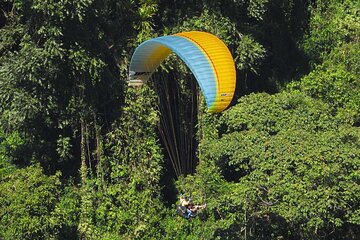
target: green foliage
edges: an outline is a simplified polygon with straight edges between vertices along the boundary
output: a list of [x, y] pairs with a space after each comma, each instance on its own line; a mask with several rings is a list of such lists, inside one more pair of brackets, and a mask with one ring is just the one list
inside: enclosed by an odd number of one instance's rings
[[[358, 224], [359, 200], [360, 196], [358, 183], [360, 158], [359, 146], [360, 134], [359, 130], [339, 121], [331, 115], [331, 110], [327, 105], [298, 93], [274, 95], [258, 94], [242, 98], [238, 104], [223, 114], [219, 130], [220, 138], [204, 141], [202, 148], [203, 157], [207, 161], [214, 161], [220, 169], [222, 174], [231, 184], [233, 188], [229, 197], [229, 204], [234, 208], [247, 209], [247, 213], [253, 223], [254, 231], [261, 235], [271, 223], [270, 232], [280, 235], [295, 236], [299, 235], [303, 237], [316, 238], [320, 235], [330, 237], [331, 233], [339, 238], [345, 239], [350, 236]], [[264, 225], [255, 225], [265, 219]]]
[[62, 193], [60, 179], [60, 172], [52, 176], [47, 176], [43, 174], [40, 166], [37, 164], [21, 169], [16, 169], [0, 175], [0, 204], [2, 207], [0, 209], [1, 222], [0, 227], [0, 237], [3, 239], [44, 239], [64, 237], [73, 235], [76, 228], [77, 222], [76, 212], [78, 211], [77, 206], [77, 196], [74, 191], [69, 186], [63, 196]]
[[23, 143], [22, 139], [21, 138], [17, 132], [11, 132], [13, 133], [9, 135], [3, 134], [5, 133], [0, 132], [0, 163], [10, 162], [8, 158], [10, 158], [9, 153], [14, 151], [20, 147]]
[[77, 227], [79, 224], [80, 200], [80, 197], [78, 192], [78, 188], [70, 181], [66, 186], [62, 188], [61, 195], [54, 209], [51, 213], [51, 220], [55, 230], [53, 231], [56, 233], [56, 237], [60, 239], [69, 239], [77, 237]]
[[82, 201], [82, 212], [84, 219], [79, 226], [79, 231], [83, 237], [95, 239], [115, 239], [122, 238], [129, 239], [160, 238], [161, 232], [157, 230], [157, 225], [161, 220], [163, 212], [163, 204], [160, 200], [159, 179], [160, 181], [162, 155], [160, 150], [155, 131], [158, 121], [157, 113], [154, 108], [157, 95], [145, 85], [142, 89], [127, 89], [127, 96], [125, 105], [122, 109], [122, 116], [113, 126], [113, 130], [108, 133], [104, 148], [107, 149], [107, 157], [103, 165], [104, 183], [100, 179], [88, 180], [84, 189]]
[[[356, 3], [352, 1], [345, 1], [343, 5], [333, 1], [327, 3], [320, 1], [319, 5], [313, 9], [314, 13], [310, 23], [315, 25], [311, 27], [311, 37], [306, 39], [304, 47], [307, 52], [311, 55], [314, 62], [322, 61], [306, 76], [302, 78], [299, 82], [294, 82], [289, 85], [289, 90], [299, 90], [312, 97], [320, 99], [329, 104], [337, 114], [339, 118], [344, 119], [351, 124], [358, 126], [360, 121], [359, 113], [360, 101], [360, 97], [359, 92], [360, 88], [359, 75], [359, 55], [355, 53], [359, 51], [358, 33], [360, 29], [357, 19], [358, 17]], [[330, 9], [323, 9], [326, 5]], [[312, 54], [312, 51], [318, 55]], [[333, 34], [326, 33], [333, 32]], [[319, 47], [324, 49], [318, 49]]]
[[351, 124], [358, 123], [360, 120], [360, 111], [359, 113], [360, 105], [360, 83], [358, 80], [357, 76], [347, 71], [344, 66], [340, 64], [332, 67], [327, 67], [323, 65], [318, 67], [308, 75], [303, 78], [300, 82], [295, 82], [290, 85], [290, 89], [298, 89], [303, 92], [312, 97], [320, 99], [329, 104], [331, 108], [338, 112], [339, 117], [347, 120]]
[[[127, 31], [130, 36], [133, 29], [131, 25], [135, 13], [127, 10], [131, 3], [127, 1], [120, 5], [113, 1], [95, 1], [91, 0], [75, 1], [50, 1], [16, 1], [9, 3], [9, 7], [2, 9], [6, 17], [5, 25], [1, 28], [0, 49], [1, 53], [0, 82], [0, 124], [5, 133], [17, 131], [24, 140], [23, 157], [19, 162], [26, 164], [35, 159], [52, 172], [61, 167], [67, 170], [72, 168], [69, 160], [77, 156], [79, 137], [78, 128], [82, 118], [93, 126], [103, 124], [105, 120], [111, 121], [119, 115], [113, 106], [119, 104], [122, 94], [122, 84], [118, 79], [119, 72], [117, 58], [122, 56], [126, 62], [125, 49], [130, 46], [122, 32]], [[90, 134], [88, 139], [96, 137]], [[120, 29], [114, 32], [113, 28]]]
[[359, 54], [357, 54], [360, 50], [360, 41], [355, 41], [357, 42], [345, 43], [340, 46], [332, 50], [328, 56], [324, 59], [323, 65], [330, 68], [336, 66], [342, 67], [343, 66], [348, 72], [353, 74], [357, 76], [360, 74], [360, 58]]
[[305, 39], [304, 45], [304, 49], [314, 62], [321, 60], [333, 49], [345, 43], [354, 42], [359, 42], [360, 27], [359, 6], [358, 1], [354, 0], [338, 1], [334, 0], [326, 1], [319, 0], [311, 9], [311, 16], [309, 33]]
[[132, 6], [137, 10], [137, 17], [135, 22], [134, 23], [133, 27], [140, 32], [137, 34], [136, 43], [138, 43], [139, 44], [148, 39], [152, 36], [150, 34], [153, 30], [154, 24], [153, 19], [158, 10], [158, 1], [156, 0], [140, 0], [136, 1], [133, 1], [135, 5], [136, 6]]
[[122, 116], [114, 126], [114, 130], [108, 134], [108, 141], [106, 148], [112, 153], [111, 155], [114, 162], [112, 167], [118, 168], [122, 165], [135, 165], [139, 164], [147, 168], [146, 172], [142, 172], [148, 177], [151, 182], [156, 182], [160, 179], [158, 175], [161, 170], [159, 163], [162, 157], [160, 153], [161, 153], [157, 140], [157, 136], [155, 130], [159, 120], [156, 110], [156, 104], [157, 98], [155, 93], [147, 85], [139, 89], [128, 88], [125, 105], [122, 109]]
[[[53, 0], [40, 1], [4, 0], [0, 4], [0, 239], [234, 239], [357, 239], [360, 224], [359, 209], [360, 110], [359, 79], [359, 6], [356, 0], [318, 0], [314, 1], [294, 0], [203, 0], [199, 1], [151, 0]], [[175, 191], [190, 195], [196, 203], [207, 203], [207, 208], [189, 222], [177, 215], [170, 199], [164, 199], [161, 183], [165, 166], [157, 130], [160, 121], [156, 95], [151, 88], [127, 89], [124, 85], [131, 53], [138, 44], [152, 37], [192, 30], [212, 32], [226, 43], [235, 60], [238, 81], [233, 107], [221, 114], [206, 114], [203, 102], [199, 106], [197, 133], [199, 162], [195, 175], [181, 176], [176, 182]], [[171, 56], [161, 69], [180, 81], [179, 88], [188, 109], [192, 94], [188, 69]], [[284, 84], [293, 81], [286, 92], [274, 95], [254, 94], [242, 97], [251, 92], [277, 92]], [[72, 176], [80, 187], [74, 187]], [[60, 179], [66, 179], [66, 184], [61, 184]]]
[[235, 60], [237, 63], [237, 69], [239, 70], [243, 70], [247, 69], [256, 74], [258, 68], [265, 56], [265, 49], [258, 43], [254, 41], [251, 37], [244, 35], [241, 39], [239, 45], [239, 46], [236, 50], [236, 56]]

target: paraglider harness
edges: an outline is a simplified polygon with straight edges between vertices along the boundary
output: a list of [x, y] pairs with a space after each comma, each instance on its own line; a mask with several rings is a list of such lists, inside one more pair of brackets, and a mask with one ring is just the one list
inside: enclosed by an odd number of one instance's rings
[[183, 217], [189, 220], [191, 216], [192, 217], [195, 217], [197, 215], [197, 211], [194, 211], [194, 212], [190, 210], [188, 206], [184, 206], [180, 204], [179, 204], [176, 209], [178, 214], [182, 217]]
[[196, 205], [196, 206], [192, 203], [191, 198], [185, 197], [184, 198], [181, 194], [180, 199], [180, 204], [176, 206], [178, 207], [176, 209], [178, 214], [188, 220], [192, 217], [195, 217], [197, 214], [198, 209], [202, 209], [206, 207], [206, 204], [201, 206]]
[[177, 213], [181, 216], [187, 219], [191, 219], [190, 218], [192, 214], [192, 211], [190, 209], [191, 199], [188, 197], [181, 194], [180, 197], [180, 202], [178, 206], [177, 207]]

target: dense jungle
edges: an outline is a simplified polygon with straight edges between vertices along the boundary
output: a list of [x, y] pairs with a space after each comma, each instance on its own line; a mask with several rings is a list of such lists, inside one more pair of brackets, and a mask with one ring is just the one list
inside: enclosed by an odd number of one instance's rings
[[[228, 239], [259, 240], [312, 239], [357, 240], [360, 234], [360, 3], [356, 0], [90, 0], [0, 0], [0, 239]], [[148, 39], [187, 31], [201, 31], [213, 34], [225, 43], [233, 57], [236, 69], [236, 90], [230, 106], [222, 113], [208, 113], [204, 98], [193, 74], [182, 60], [173, 53], [161, 64], [148, 82], [141, 87], [129, 87], [127, 83], [131, 58], [137, 46]], [[196, 216], [186, 219], [176, 213], [180, 194], [189, 196], [195, 203], [207, 205]]]

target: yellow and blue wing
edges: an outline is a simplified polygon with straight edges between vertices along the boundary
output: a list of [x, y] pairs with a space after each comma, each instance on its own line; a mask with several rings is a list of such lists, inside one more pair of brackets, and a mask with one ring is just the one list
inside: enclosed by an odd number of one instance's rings
[[233, 97], [235, 89], [236, 81], [235, 65], [231, 54], [225, 44], [215, 36], [204, 32], [193, 31], [180, 33], [173, 35], [160, 37], [148, 40], [139, 45], [133, 54], [130, 65], [130, 83], [146, 82], [151, 75], [165, 58], [172, 52], [173, 52], [181, 58], [192, 72], [198, 82], [206, 101], [209, 112], [220, 112], [227, 108]]

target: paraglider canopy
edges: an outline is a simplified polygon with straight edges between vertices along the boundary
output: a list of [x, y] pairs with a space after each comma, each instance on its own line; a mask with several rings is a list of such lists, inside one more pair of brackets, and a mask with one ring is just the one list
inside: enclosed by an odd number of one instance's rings
[[179, 56], [185, 63], [194, 75], [199, 84], [207, 104], [209, 112], [220, 112], [227, 108], [233, 98], [236, 82], [235, 66], [231, 54], [225, 44], [215, 36], [209, 33], [196, 31], [190, 31], [151, 39], [144, 42], [137, 47], [132, 57], [130, 65], [129, 86], [140, 86], [148, 81], [151, 75], [165, 58], [172, 52]]

